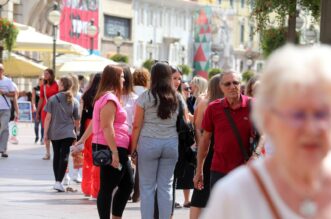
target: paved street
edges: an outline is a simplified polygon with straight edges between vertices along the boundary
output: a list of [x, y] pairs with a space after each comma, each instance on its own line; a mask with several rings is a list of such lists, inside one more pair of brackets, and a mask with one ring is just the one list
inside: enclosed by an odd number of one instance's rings
[[[55, 192], [52, 188], [54, 182], [54, 178], [52, 168], [52, 161], [45, 161], [40, 158], [44, 155], [44, 146], [34, 143], [33, 124], [19, 124], [18, 145], [9, 144], [9, 159], [0, 158], [0, 204], [1, 208], [0, 215], [0, 219], [24, 218], [25, 219], [54, 218], [58, 219], [91, 218], [98, 218], [96, 206], [96, 202], [88, 200], [82, 195], [79, 184], [70, 185], [70, 187], [78, 189], [78, 192], [69, 192], [61, 193]], [[140, 203], [128, 203], [124, 213], [123, 218], [133, 219], [140, 218]], [[183, 219], [188, 217], [189, 213], [189, 209], [179, 209], [175, 211], [174, 218]], [[177, 191], [178, 202], [183, 203], [183, 198], [182, 191]]]

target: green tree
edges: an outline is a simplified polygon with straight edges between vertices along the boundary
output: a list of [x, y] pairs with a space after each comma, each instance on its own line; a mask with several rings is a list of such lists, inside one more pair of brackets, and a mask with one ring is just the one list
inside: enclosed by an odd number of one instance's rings
[[222, 73], [222, 69], [218, 68], [212, 68], [210, 69], [209, 69], [208, 73], [208, 77], [209, 79], [213, 77], [213, 76], [217, 74]]
[[315, 19], [318, 20], [320, 15], [320, 0], [251, 0], [253, 5], [251, 16], [256, 23], [256, 29], [261, 35], [267, 28], [267, 27], [271, 26], [272, 14], [276, 15], [276, 22], [279, 28], [285, 28], [287, 25], [287, 41], [294, 43], [296, 39], [296, 23], [297, 9], [299, 8], [305, 11], [310, 11]]
[[191, 70], [190, 66], [183, 64], [178, 66], [180, 68], [181, 68], [183, 74], [185, 75], [189, 75], [192, 71], [192, 68]]
[[246, 83], [256, 74], [251, 70], [248, 70], [242, 73], [242, 80]]
[[128, 56], [119, 54], [116, 54], [112, 56], [111, 55], [110, 59], [116, 62], [123, 63], [128, 63]]
[[148, 59], [144, 61], [142, 65], [142, 67], [146, 68], [146, 70], [147, 68], [150, 73], [152, 67], [154, 63], [154, 60], [150, 59]]

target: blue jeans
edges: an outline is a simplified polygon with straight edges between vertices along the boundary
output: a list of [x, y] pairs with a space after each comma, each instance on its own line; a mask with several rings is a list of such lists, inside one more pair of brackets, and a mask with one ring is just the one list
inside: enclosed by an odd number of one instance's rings
[[41, 129], [40, 131], [41, 137], [40, 139], [42, 140], [44, 136], [44, 130], [42, 126], [41, 118], [41, 114], [40, 117], [40, 118], [37, 122], [36, 117], [36, 112], [33, 113], [34, 121], [34, 127], [35, 135], [36, 139], [39, 139], [39, 125]]
[[148, 219], [154, 219], [154, 203], [155, 191], [157, 191], [157, 198], [159, 209], [159, 219], [170, 219], [172, 208], [172, 201], [173, 197], [172, 193], [173, 175], [174, 170], [178, 157], [178, 137], [163, 139], [140, 136], [138, 144], [138, 159], [139, 167], [138, 165], [141, 202], [141, 218]]

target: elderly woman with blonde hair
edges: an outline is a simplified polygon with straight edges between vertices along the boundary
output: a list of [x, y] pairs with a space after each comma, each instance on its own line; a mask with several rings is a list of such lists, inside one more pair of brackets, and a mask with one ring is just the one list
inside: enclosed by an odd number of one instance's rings
[[190, 83], [192, 95], [196, 98], [194, 105], [194, 110], [195, 110], [199, 103], [205, 96], [207, 94], [208, 82], [206, 79], [199, 76], [195, 76], [191, 81]]
[[330, 218], [331, 212], [331, 116], [331, 46], [320, 46], [303, 48], [292, 46], [286, 46], [276, 52], [271, 56], [261, 77], [261, 82], [256, 94], [256, 99], [253, 105], [253, 117], [259, 129], [271, 140], [274, 147], [274, 154], [266, 159], [256, 161], [246, 166], [240, 167], [215, 185], [211, 198], [202, 218], [252, 219], [259, 218], [289, 218], [293, 219], [306, 218]]

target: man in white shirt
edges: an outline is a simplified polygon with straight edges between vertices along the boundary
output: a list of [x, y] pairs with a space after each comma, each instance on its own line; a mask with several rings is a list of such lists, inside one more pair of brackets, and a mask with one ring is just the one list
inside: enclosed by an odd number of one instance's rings
[[15, 88], [12, 81], [8, 78], [4, 76], [4, 68], [3, 64], [0, 63], [0, 149], [1, 157], [7, 158], [8, 157], [7, 150], [7, 146], [9, 134], [9, 130], [8, 126], [10, 118], [11, 112], [11, 103], [9, 98], [15, 96]]

